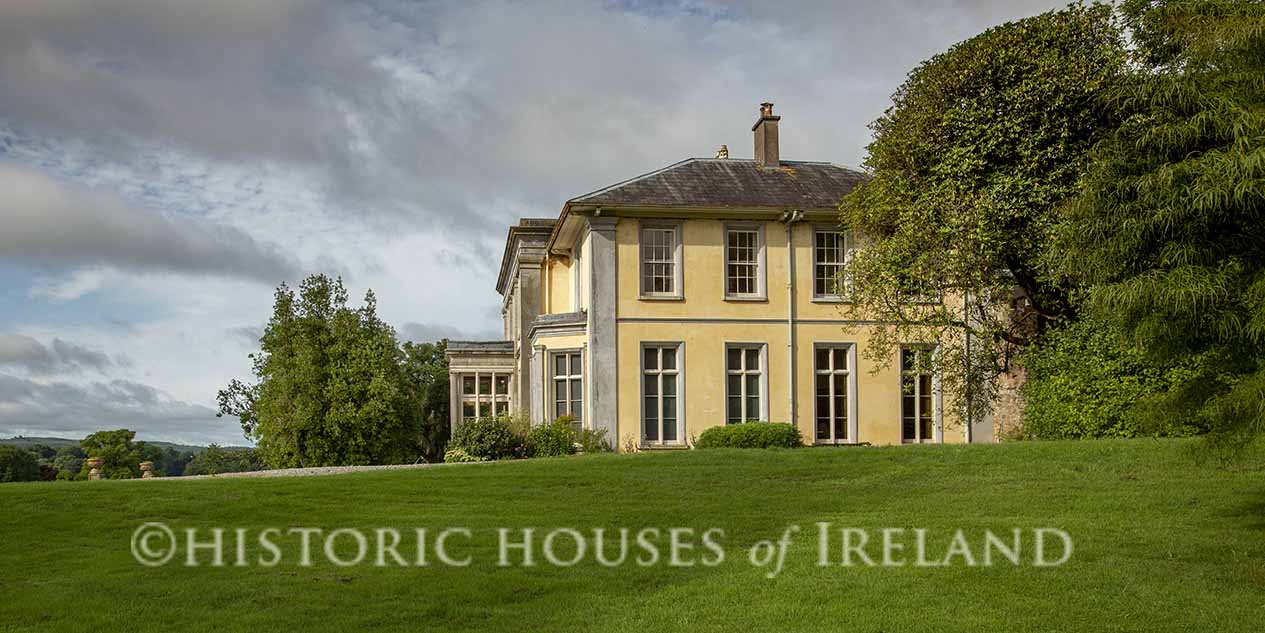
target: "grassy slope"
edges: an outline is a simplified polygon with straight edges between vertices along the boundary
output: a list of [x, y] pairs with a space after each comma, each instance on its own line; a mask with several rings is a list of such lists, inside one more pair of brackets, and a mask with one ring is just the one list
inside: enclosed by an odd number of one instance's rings
[[[1258, 630], [1265, 617], [1265, 471], [1261, 452], [1232, 469], [1193, 462], [1190, 443], [1151, 440], [990, 446], [687, 452], [578, 458], [309, 478], [154, 482], [42, 483], [0, 485], [0, 630], [361, 630], [648, 631], [654, 630], [1043, 631]], [[155, 520], [174, 526], [287, 527], [468, 526], [482, 531], [471, 568], [228, 568], [140, 567], [129, 554], [130, 533], [141, 522]], [[775, 536], [788, 524], [824, 521], [863, 527], [905, 526], [937, 530], [1054, 526], [1070, 531], [1077, 545], [1072, 562], [1055, 569], [1020, 567], [914, 569], [818, 568], [812, 534], [800, 538], [782, 575], [770, 581], [745, 561], [744, 545]], [[728, 562], [717, 568], [621, 567], [497, 569], [492, 528], [500, 526], [667, 526], [726, 527]]]

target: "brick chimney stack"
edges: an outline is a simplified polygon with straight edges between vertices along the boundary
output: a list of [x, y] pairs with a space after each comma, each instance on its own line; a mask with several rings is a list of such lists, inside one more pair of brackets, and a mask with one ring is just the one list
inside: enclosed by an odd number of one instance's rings
[[773, 103], [766, 102], [761, 104], [760, 117], [752, 127], [754, 135], [754, 155], [756, 164], [760, 167], [779, 168], [778, 122], [781, 116], [773, 116]]

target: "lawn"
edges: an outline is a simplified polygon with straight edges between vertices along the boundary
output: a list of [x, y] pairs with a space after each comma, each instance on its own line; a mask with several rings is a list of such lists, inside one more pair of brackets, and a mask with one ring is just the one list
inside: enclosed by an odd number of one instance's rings
[[[0, 484], [0, 630], [123, 631], [647, 631], [1260, 631], [1265, 619], [1265, 450], [1229, 467], [1198, 461], [1195, 443], [1178, 441], [1095, 441], [956, 447], [817, 448], [788, 451], [728, 450], [609, 455], [304, 478]], [[317, 557], [314, 567], [298, 566], [288, 537], [281, 565], [232, 567], [232, 547], [225, 567], [179, 565], [141, 566], [130, 553], [132, 532], [147, 521], [162, 521], [174, 528], [246, 528], [252, 534], [269, 527], [361, 528], [396, 527], [411, 535], [415, 528], [469, 527], [472, 539], [453, 538], [455, 557], [472, 556], [469, 567], [360, 565], [341, 569]], [[928, 530], [928, 550], [942, 555], [952, 531], [961, 528], [975, 546], [984, 530], [1007, 535], [1014, 528], [1056, 527], [1069, 533], [1075, 546], [1069, 561], [1055, 568], [1013, 564], [881, 567], [817, 565], [816, 522], [874, 530], [891, 527]], [[589, 556], [574, 567], [499, 567], [496, 528], [724, 528], [725, 562], [715, 566], [601, 566]], [[780, 575], [750, 564], [746, 550], [760, 539], [777, 539], [789, 524], [800, 525]], [[344, 539], [336, 552], [355, 552], [354, 541]], [[251, 543], [248, 562], [260, 551]]]

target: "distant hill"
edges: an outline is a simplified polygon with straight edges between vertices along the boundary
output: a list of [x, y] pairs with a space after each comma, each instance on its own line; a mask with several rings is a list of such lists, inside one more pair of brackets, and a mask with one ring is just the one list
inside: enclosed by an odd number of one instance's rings
[[[0, 445], [10, 445], [22, 448], [28, 448], [34, 445], [41, 444], [56, 449], [69, 446], [79, 446], [79, 440], [63, 438], [43, 437], [32, 437], [18, 436], [10, 438], [0, 438]], [[165, 449], [172, 448], [181, 452], [188, 452], [199, 453], [206, 450], [206, 446], [186, 445], [160, 441], [139, 440], [148, 445]], [[243, 446], [223, 446], [228, 450], [244, 450], [250, 448]]]

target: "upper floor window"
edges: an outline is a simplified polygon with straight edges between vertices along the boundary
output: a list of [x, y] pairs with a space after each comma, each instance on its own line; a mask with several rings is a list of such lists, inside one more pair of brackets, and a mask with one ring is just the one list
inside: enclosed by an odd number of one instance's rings
[[814, 231], [814, 247], [813, 252], [814, 262], [813, 293], [815, 298], [840, 299], [844, 292], [843, 286], [846, 282], [844, 274], [849, 248], [847, 234], [836, 230], [823, 230]]
[[727, 398], [726, 423], [733, 424], [753, 420], [766, 420], [764, 411], [765, 373], [764, 344], [734, 344], [726, 346], [726, 394]]
[[647, 298], [680, 298], [682, 281], [680, 224], [643, 224], [641, 231], [641, 295]]
[[726, 227], [725, 246], [725, 297], [732, 299], [757, 299], [765, 297], [763, 233], [757, 225], [734, 225]]
[[461, 391], [462, 420], [472, 420], [478, 417], [487, 417], [509, 412], [510, 401], [509, 388], [510, 377], [508, 373], [494, 372], [477, 372], [462, 374]]
[[565, 351], [552, 354], [553, 362], [552, 372], [553, 386], [553, 417], [556, 419], [563, 416], [570, 415], [578, 422], [583, 421], [582, 390], [582, 356], [580, 351]]

